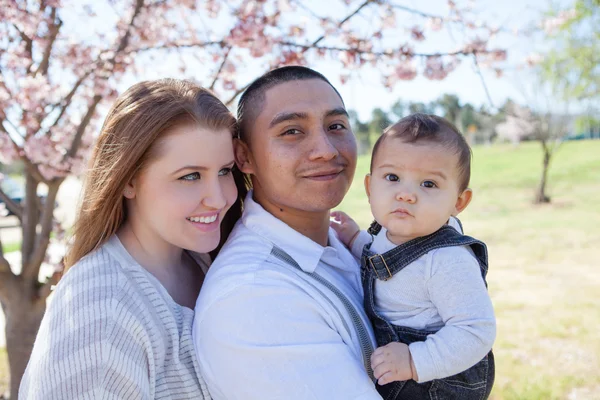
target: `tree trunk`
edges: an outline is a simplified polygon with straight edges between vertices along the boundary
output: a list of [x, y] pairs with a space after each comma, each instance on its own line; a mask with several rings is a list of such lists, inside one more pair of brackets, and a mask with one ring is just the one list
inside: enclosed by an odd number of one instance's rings
[[17, 277], [18, 286], [12, 288], [10, 295], [4, 305], [6, 325], [5, 327], [7, 352], [10, 370], [10, 386], [11, 400], [17, 400], [20, 382], [30, 357], [36, 335], [45, 310], [45, 299], [41, 299], [37, 297], [38, 287], [38, 282], [26, 281], [19, 277]]
[[551, 199], [546, 194], [547, 175], [548, 173], [551, 155], [551, 152], [545, 146], [544, 150], [543, 167], [542, 174], [540, 182], [535, 198], [534, 203], [539, 204], [546, 203], [550, 203]]

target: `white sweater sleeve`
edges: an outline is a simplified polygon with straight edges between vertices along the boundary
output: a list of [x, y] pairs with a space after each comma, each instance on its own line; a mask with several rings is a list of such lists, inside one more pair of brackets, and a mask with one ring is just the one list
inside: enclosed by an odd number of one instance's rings
[[496, 335], [496, 326], [493, 307], [482, 277], [478, 262], [465, 248], [454, 247], [450, 257], [446, 256], [449, 252], [434, 252], [431, 262], [430, 276], [427, 285], [430, 297], [444, 323], [443, 327], [435, 334], [431, 335], [423, 342], [415, 342], [409, 346], [417, 371], [420, 382], [443, 378], [457, 374], [476, 364], [490, 351]]
[[106, 254], [96, 253], [71, 269], [57, 287], [43, 320], [19, 392], [19, 399], [152, 399], [153, 386], [149, 377], [152, 366], [148, 358], [148, 341], [143, 340], [146, 334], [136, 320], [134, 303], [128, 300], [120, 282], [120, 276]]

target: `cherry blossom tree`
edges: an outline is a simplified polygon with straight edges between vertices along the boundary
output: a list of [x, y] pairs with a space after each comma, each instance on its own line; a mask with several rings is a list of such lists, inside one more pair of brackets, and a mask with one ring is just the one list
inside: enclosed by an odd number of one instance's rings
[[[419, 74], [434, 80], [444, 79], [466, 58], [483, 67], [498, 68], [506, 57], [506, 50], [491, 47], [494, 37], [503, 31], [479, 20], [469, 1], [465, 5], [441, 1], [440, 14], [405, 7], [400, 1], [374, 0], [351, 0], [324, 2], [292, 0], [170, 0], [107, 0], [103, 1], [47, 0], [0, 0], [0, 162], [7, 164], [18, 162], [24, 166], [25, 199], [19, 205], [0, 189], [0, 197], [17, 217], [22, 231], [21, 266], [11, 266], [0, 249], [0, 301], [6, 316], [6, 336], [11, 376], [11, 391], [14, 399], [52, 286], [56, 284], [59, 274], [48, 277], [39, 277], [51, 240], [61, 240], [63, 230], [53, 216], [58, 190], [66, 177], [82, 173], [97, 128], [102, 107], [114, 100], [119, 83], [128, 78], [142, 79], [148, 70], [168, 59], [179, 66], [178, 76], [191, 76], [217, 93], [230, 105], [250, 82], [243, 74], [249, 63], [264, 71], [285, 64], [311, 64], [321, 61], [338, 63], [342, 83], [356, 71], [371, 67], [380, 73], [383, 85], [393, 89], [400, 81], [413, 79]], [[445, 28], [461, 33], [460, 43], [431, 52], [420, 51], [420, 46], [441, 34]], [[47, 196], [41, 200], [37, 195], [38, 187], [47, 186]]]

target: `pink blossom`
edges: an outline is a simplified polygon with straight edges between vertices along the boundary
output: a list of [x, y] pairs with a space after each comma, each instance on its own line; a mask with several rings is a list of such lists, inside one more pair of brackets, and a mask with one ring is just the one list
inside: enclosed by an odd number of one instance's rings
[[397, 65], [394, 71], [396, 76], [400, 80], [411, 80], [415, 78], [417, 74], [417, 71], [412, 60], [408, 60]]
[[542, 21], [542, 27], [547, 34], [553, 34], [557, 30], [570, 21], [576, 17], [577, 17], [577, 9], [570, 9], [568, 10], [564, 10], [559, 12], [556, 16], [548, 18]]
[[526, 64], [530, 67], [532, 67], [542, 62], [543, 61], [543, 57], [541, 54], [537, 53], [532, 53], [527, 56], [525, 60]]
[[446, 78], [448, 74], [454, 70], [458, 64], [458, 58], [452, 58], [451, 61], [445, 64], [442, 57], [438, 56], [431, 56], [426, 58], [426, 63], [425, 68], [423, 73], [425, 77], [431, 80], [442, 80]]
[[443, 26], [443, 22], [442, 18], [436, 17], [432, 17], [434, 18], [428, 18], [426, 25], [427, 28], [433, 31], [439, 31], [441, 30]]
[[413, 40], [417, 41], [421, 41], [425, 40], [425, 37], [423, 31], [420, 27], [416, 26], [413, 26], [411, 29], [411, 36]]

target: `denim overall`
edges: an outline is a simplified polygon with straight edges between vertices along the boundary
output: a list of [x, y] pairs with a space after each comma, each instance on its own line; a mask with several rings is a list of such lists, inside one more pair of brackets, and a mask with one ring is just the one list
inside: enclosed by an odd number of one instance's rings
[[[436, 333], [435, 331], [420, 330], [393, 325], [380, 316], [375, 309], [375, 301], [374, 292], [376, 279], [387, 280], [417, 259], [434, 249], [452, 246], [470, 246], [478, 260], [484, 282], [488, 270], [487, 250], [485, 244], [471, 237], [460, 234], [452, 227], [446, 225], [433, 234], [411, 240], [381, 255], [370, 252], [370, 244], [365, 246], [361, 259], [361, 272], [364, 290], [365, 309], [372, 322], [378, 346], [383, 346], [393, 341], [408, 344], [418, 341], [425, 341], [428, 335]], [[459, 400], [486, 399], [490, 394], [494, 382], [495, 370], [493, 354], [491, 350], [482, 360], [464, 372], [442, 379], [438, 379], [419, 384], [413, 380], [394, 382], [381, 386], [377, 384], [377, 389], [385, 400], [398, 399], [416, 400], [423, 399], [455, 399]], [[377, 234], [381, 227], [374, 223], [368, 231], [373, 234]]]

